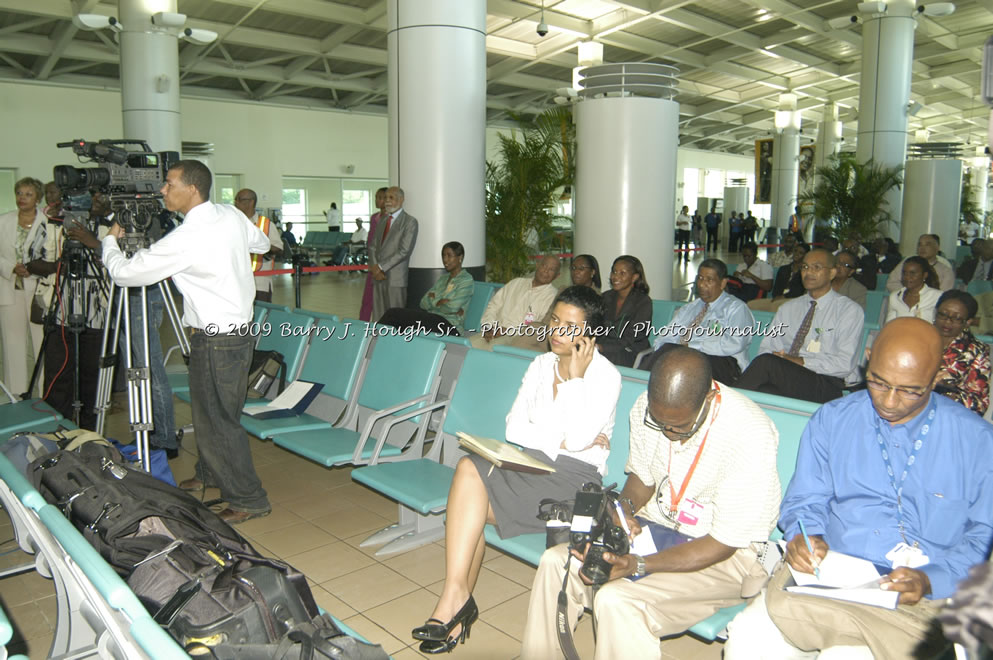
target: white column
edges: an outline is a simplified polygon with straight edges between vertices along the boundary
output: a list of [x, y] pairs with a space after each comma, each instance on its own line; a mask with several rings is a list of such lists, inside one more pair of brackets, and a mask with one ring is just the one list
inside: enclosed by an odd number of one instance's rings
[[[916, 4], [913, 0], [886, 0], [884, 13], [863, 13], [862, 40], [862, 68], [860, 82], [858, 133], [856, 155], [860, 163], [871, 159], [877, 164], [889, 167], [905, 165], [908, 127], [907, 107], [910, 97]], [[895, 238], [899, 238], [903, 195], [901, 189], [893, 188], [887, 195], [888, 209], [896, 224], [890, 224], [886, 230]], [[879, 3], [863, 3], [870, 6]]]
[[120, 0], [119, 7], [120, 19], [123, 29], [120, 35], [120, 70], [124, 138], [146, 140], [153, 151], [181, 151], [180, 119], [178, 48], [177, 36], [153, 25], [150, 18], [157, 12], [177, 12], [177, 0]]
[[676, 195], [676, 171], [678, 135], [678, 103], [665, 99], [628, 97], [607, 97], [583, 100], [576, 104], [577, 143], [583, 146], [577, 150], [575, 252], [595, 255], [604, 274], [608, 274], [612, 260], [623, 254], [630, 254], [639, 258], [645, 267], [651, 298], [672, 299], [673, 247]]
[[388, 0], [389, 167], [391, 185], [398, 185], [406, 191], [405, 210], [419, 220], [419, 233], [410, 264], [407, 299], [416, 306], [424, 292], [443, 274], [440, 252], [445, 241], [460, 241], [465, 248], [464, 266], [478, 280], [484, 279], [485, 259], [485, 204], [486, 0]]
[[799, 140], [799, 129], [793, 126], [788, 126], [775, 136], [773, 148], [773, 164], [771, 193], [772, 197], [772, 226], [778, 227], [782, 231], [788, 230], [789, 218], [797, 204]]
[[987, 157], [984, 156], [973, 159], [981, 163], [978, 165], [972, 165], [971, 172], [972, 198], [979, 210], [977, 221], [982, 224], [984, 216], [987, 210], [988, 204], [989, 166]]
[[[838, 120], [838, 106], [833, 103], [827, 103], [823, 109], [822, 121], [818, 123], [818, 132], [814, 157], [814, 189], [819, 184], [821, 177], [816, 174], [817, 170], [830, 164], [831, 158], [839, 152], [843, 141], [842, 136], [843, 127], [842, 122]], [[814, 240], [815, 222], [808, 222], [805, 228], [805, 237], [809, 243]]]
[[925, 233], [939, 234], [941, 247], [945, 255], [953, 259], [958, 241], [959, 206], [962, 181], [962, 160], [950, 158], [929, 158], [920, 160], [909, 160], [906, 165], [903, 190], [903, 218], [902, 235], [899, 245], [903, 255], [915, 254], [918, 237]]

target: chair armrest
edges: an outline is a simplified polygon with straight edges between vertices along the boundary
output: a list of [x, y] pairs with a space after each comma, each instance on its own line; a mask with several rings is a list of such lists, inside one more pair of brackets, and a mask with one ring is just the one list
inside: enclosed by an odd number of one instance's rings
[[[361, 456], [364, 446], [371, 434], [373, 428], [378, 421], [394, 413], [421, 402], [427, 403], [432, 395], [427, 394], [377, 412], [373, 414], [367, 419], [353, 454], [353, 462], [361, 461]], [[418, 408], [403, 415], [385, 426], [387, 430], [395, 423], [429, 412], [438, 408], [440, 403], [448, 403], [445, 401]], [[376, 444], [377, 450], [381, 450], [381, 445], [385, 443], [386, 433], [382, 433], [382, 440]], [[377, 453], [373, 452], [375, 458]]]
[[655, 349], [653, 348], [648, 348], [641, 351], [636, 355], [635, 360], [633, 364], [633, 368], [638, 369], [643, 359], [653, 353]]
[[[446, 399], [416, 410], [404, 414], [397, 417], [393, 417], [385, 424], [382, 432], [377, 440], [372, 456], [370, 458], [370, 465], [377, 464], [379, 456], [384, 446], [387, 438], [394, 425], [412, 418], [424, 413], [432, 412], [447, 407], [451, 400]], [[440, 432], [436, 439], [440, 441], [441, 437]]]

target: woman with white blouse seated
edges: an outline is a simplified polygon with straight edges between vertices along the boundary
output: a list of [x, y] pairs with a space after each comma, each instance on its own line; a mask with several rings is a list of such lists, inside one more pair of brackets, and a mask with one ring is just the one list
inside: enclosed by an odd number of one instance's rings
[[471, 594], [480, 571], [485, 549], [484, 524], [494, 524], [502, 539], [545, 530], [545, 523], [536, 517], [541, 499], [571, 500], [586, 482], [602, 483], [622, 380], [618, 370], [597, 351], [593, 331], [601, 326], [605, 316], [600, 294], [586, 286], [571, 286], [560, 293], [553, 303], [548, 327], [550, 352], [538, 356], [530, 365], [507, 418], [506, 441], [522, 446], [527, 454], [552, 465], [556, 471], [549, 474], [532, 474], [496, 468], [483, 457], [472, 454], [459, 460], [448, 497], [446, 532], [446, 579], [439, 601], [426, 624], [411, 631], [414, 638], [422, 641], [420, 652], [433, 654], [451, 651], [459, 641], [464, 641], [479, 611]]
[[923, 258], [918, 256], [911, 256], [904, 261], [901, 280], [902, 288], [890, 294], [886, 318], [886, 322], [901, 317], [917, 317], [931, 324], [934, 320], [935, 306], [942, 293], [939, 287], [938, 277], [931, 265]]

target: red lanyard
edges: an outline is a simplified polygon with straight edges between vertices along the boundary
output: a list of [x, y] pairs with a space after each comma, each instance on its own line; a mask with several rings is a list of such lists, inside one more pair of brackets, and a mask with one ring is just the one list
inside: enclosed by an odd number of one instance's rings
[[[669, 448], [669, 460], [668, 469], [670, 473], [670, 477], [668, 482], [671, 500], [670, 507], [670, 515], [675, 515], [689, 483], [694, 473], [709, 435], [710, 425], [708, 428], [677, 494], [673, 487], [673, 481], [671, 472], [672, 468], [672, 441], [670, 441]], [[721, 394], [719, 385], [716, 386], [717, 393], [715, 399], [715, 404], [712, 419], [716, 420], [721, 404]]]

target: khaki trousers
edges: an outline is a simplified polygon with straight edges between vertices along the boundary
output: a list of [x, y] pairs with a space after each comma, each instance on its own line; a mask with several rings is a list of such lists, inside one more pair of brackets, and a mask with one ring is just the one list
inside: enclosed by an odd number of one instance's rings
[[[769, 617], [789, 644], [803, 651], [814, 651], [840, 646], [868, 646], [876, 660], [904, 660], [908, 658], [930, 658], [938, 654], [947, 643], [931, 630], [940, 608], [937, 603], [924, 599], [914, 606], [901, 605], [895, 610], [787, 592], [782, 589], [791, 574], [782, 563], [769, 583], [765, 603]], [[728, 649], [735, 645], [735, 626], [731, 626]], [[748, 653], [743, 649], [735, 649], [743, 653], [739, 657], [757, 657]]]
[[[691, 573], [655, 573], [635, 582], [625, 579], [614, 580], [602, 586], [593, 601], [592, 589], [584, 584], [578, 576], [580, 562], [573, 558], [569, 565], [567, 614], [570, 626], [574, 629], [584, 609], [592, 607], [596, 619], [598, 639], [594, 656], [596, 660], [661, 658], [660, 638], [683, 633], [688, 628], [721, 608], [742, 602], [742, 581], [750, 576], [757, 577], [763, 572], [752, 549], [740, 549], [729, 559], [703, 570]], [[521, 660], [547, 660], [564, 657], [559, 646], [555, 624], [557, 597], [562, 587], [568, 545], [563, 544], [547, 550], [542, 556], [532, 588], [521, 656]]]

